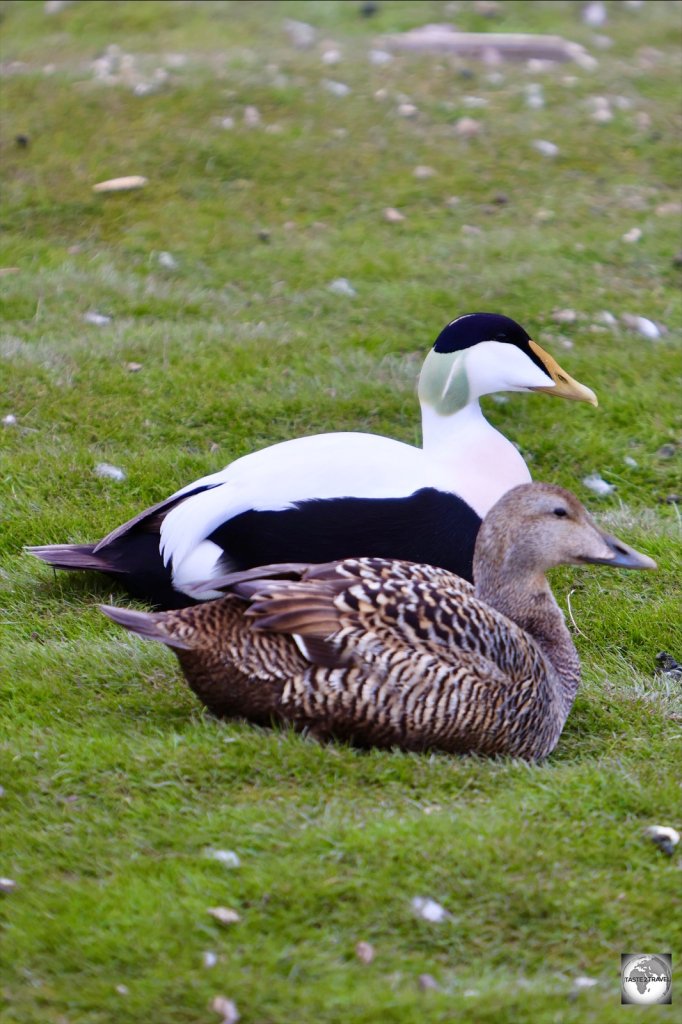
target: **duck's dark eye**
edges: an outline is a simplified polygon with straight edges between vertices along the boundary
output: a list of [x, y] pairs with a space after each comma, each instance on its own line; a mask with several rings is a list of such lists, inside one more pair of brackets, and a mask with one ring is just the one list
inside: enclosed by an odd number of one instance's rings
[[505, 332], [501, 332], [496, 335], [495, 340], [496, 340], [500, 342], [504, 342], [508, 341], [508, 337], [506, 333]]
[[565, 517], [569, 514], [566, 509], [562, 507], [558, 507], [553, 510], [553, 514], [558, 517]]

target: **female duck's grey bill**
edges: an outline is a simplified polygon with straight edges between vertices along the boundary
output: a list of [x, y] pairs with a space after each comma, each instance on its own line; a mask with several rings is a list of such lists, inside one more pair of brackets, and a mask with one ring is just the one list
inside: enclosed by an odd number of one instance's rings
[[609, 565], [621, 568], [654, 570], [658, 568], [657, 563], [648, 556], [631, 547], [616, 537], [608, 534], [602, 534], [602, 538], [607, 546], [613, 553], [613, 557], [603, 556], [605, 557], [582, 556], [581, 560], [587, 563]]

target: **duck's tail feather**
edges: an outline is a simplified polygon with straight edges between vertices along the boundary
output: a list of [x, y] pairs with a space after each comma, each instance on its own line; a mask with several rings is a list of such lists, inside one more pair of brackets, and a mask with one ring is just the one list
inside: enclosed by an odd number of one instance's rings
[[182, 650], [191, 650], [192, 646], [179, 637], [170, 634], [165, 626], [165, 614], [141, 612], [130, 609], [104, 605], [99, 605], [100, 611], [116, 623], [144, 638], [163, 643], [172, 648]]
[[56, 545], [33, 546], [23, 549], [28, 553], [54, 567], [69, 570], [94, 570], [104, 572], [115, 572], [106, 557], [94, 553], [95, 545], [58, 544]]

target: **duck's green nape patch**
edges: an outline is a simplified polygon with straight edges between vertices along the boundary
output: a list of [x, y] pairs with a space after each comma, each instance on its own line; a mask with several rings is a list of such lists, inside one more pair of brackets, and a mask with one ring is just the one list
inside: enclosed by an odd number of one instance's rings
[[433, 350], [426, 357], [419, 379], [418, 394], [421, 403], [431, 408], [438, 414], [444, 416], [452, 415], [467, 405], [472, 397], [466, 366], [467, 350], [450, 353], [440, 353]]

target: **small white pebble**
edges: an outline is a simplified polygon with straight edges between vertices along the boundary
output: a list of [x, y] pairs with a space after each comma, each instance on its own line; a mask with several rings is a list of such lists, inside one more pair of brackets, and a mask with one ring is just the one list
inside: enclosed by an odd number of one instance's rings
[[472, 95], [467, 95], [462, 98], [461, 102], [463, 107], [470, 109], [478, 109], [483, 108], [489, 105], [489, 100], [483, 97]]
[[315, 42], [317, 33], [315, 28], [307, 23], [292, 19], [285, 19], [284, 23], [284, 27], [291, 42], [295, 47], [302, 49], [311, 47]]
[[341, 51], [335, 48], [331, 48], [324, 51], [321, 56], [322, 63], [328, 66], [333, 66], [340, 62], [341, 58]]
[[535, 212], [534, 219], [539, 223], [543, 223], [553, 220], [555, 215], [554, 211], [546, 209], [540, 208]]
[[473, 137], [481, 133], [482, 127], [480, 122], [472, 118], [466, 117], [462, 117], [457, 122], [455, 126], [455, 131], [458, 136], [463, 137]]
[[137, 175], [132, 175], [113, 179], [109, 179], [98, 183], [93, 186], [93, 191], [101, 193], [127, 191], [141, 188], [148, 184], [148, 178]]
[[217, 861], [226, 867], [233, 868], [239, 868], [241, 864], [240, 859], [236, 852], [231, 850], [213, 849], [209, 849], [204, 852], [206, 856]]
[[526, 106], [531, 109], [540, 109], [544, 107], [545, 103], [542, 87], [539, 83], [528, 83], [525, 88], [525, 92]]
[[95, 467], [94, 471], [97, 476], [119, 482], [124, 480], [126, 476], [125, 472], [120, 468], [107, 463], [98, 463]]
[[396, 209], [394, 208], [385, 208], [383, 212], [384, 221], [385, 220], [390, 223], [399, 223], [405, 221], [405, 216]]
[[635, 227], [626, 232], [622, 237], [622, 241], [629, 243], [635, 243], [639, 241], [642, 236], [642, 232], [640, 228]]
[[595, 123], [604, 124], [609, 123], [613, 121], [613, 113], [609, 107], [599, 107], [593, 111], [591, 118]]
[[419, 180], [425, 180], [435, 176], [437, 172], [431, 167], [427, 165], [417, 165], [413, 171], [413, 176]]
[[375, 957], [375, 949], [369, 942], [361, 941], [355, 945], [355, 953], [357, 958], [363, 963], [368, 965], [372, 963]]
[[484, 234], [481, 228], [475, 225], [463, 224], [460, 230], [463, 235], [472, 236], [478, 236]]
[[115, 990], [119, 995], [126, 996], [129, 994], [129, 990], [127, 986], [123, 984], [119, 984], [115, 986]]
[[109, 316], [93, 311], [88, 311], [83, 316], [83, 320], [86, 322], [96, 326], [106, 326], [111, 322], [112, 318]]
[[212, 951], [205, 951], [202, 956], [202, 963], [205, 968], [213, 968], [218, 962], [218, 957], [216, 953]]
[[641, 335], [651, 340], [655, 340], [661, 337], [661, 332], [658, 326], [652, 321], [645, 317], [628, 314], [623, 314], [621, 318], [624, 324], [629, 328], [636, 331]]
[[553, 320], [558, 323], [567, 323], [571, 324], [576, 322], [577, 318], [577, 314], [575, 310], [568, 308], [554, 311], [553, 316]]
[[597, 318], [599, 322], [606, 325], [606, 326], [613, 327], [617, 326], [617, 319], [611, 312], [607, 311], [603, 311], [599, 313]]
[[587, 989], [596, 986], [598, 983], [598, 979], [585, 976], [577, 976], [573, 982], [573, 987], [578, 990]]
[[237, 923], [242, 919], [236, 910], [220, 906], [207, 908], [208, 915], [210, 915], [222, 925], [229, 925]]
[[143, 364], [136, 362], [127, 362], [125, 365], [126, 370], [131, 373], [137, 373], [143, 368]]
[[2, 421], [3, 425], [8, 426], [15, 426], [17, 423], [17, 417], [13, 414], [8, 414], [3, 417]]
[[449, 208], [453, 209], [459, 206], [461, 202], [461, 197], [457, 196], [449, 196], [445, 201], [445, 205]]
[[161, 267], [171, 270], [177, 269], [178, 263], [171, 253], [166, 251], [161, 251], [158, 255], [158, 262]]
[[414, 104], [410, 103], [401, 103], [398, 107], [398, 114], [403, 117], [408, 118], [414, 117], [418, 112], [418, 108]]
[[607, 13], [605, 5], [601, 0], [593, 0], [583, 7], [581, 16], [584, 23], [592, 28], [597, 28], [603, 26], [607, 21]]
[[680, 843], [680, 835], [678, 831], [672, 827], [655, 825], [649, 827], [644, 830], [644, 834], [654, 842], [664, 852], [671, 857], [675, 848]]
[[237, 1008], [236, 1003], [232, 1000], [223, 996], [216, 996], [213, 1000], [211, 1005], [213, 1010], [222, 1017], [222, 1024], [236, 1024], [240, 1019], [240, 1015]]
[[435, 991], [439, 990], [439, 985], [432, 975], [426, 973], [418, 976], [417, 982], [418, 986], [421, 991]]
[[10, 894], [15, 891], [17, 887], [17, 883], [12, 879], [5, 877], [0, 877], [0, 893]]
[[535, 150], [542, 155], [549, 158], [555, 158], [559, 153], [559, 147], [554, 143], [550, 141], [542, 139], [537, 139], [532, 142], [532, 145]]
[[382, 66], [387, 64], [392, 61], [393, 58], [391, 54], [386, 51], [378, 49], [370, 49], [369, 54], [369, 60], [372, 65], [377, 66]]
[[220, 120], [220, 126], [225, 130], [229, 130], [233, 128], [235, 123], [234, 118], [230, 116], [226, 116]]
[[637, 468], [638, 464], [634, 458], [630, 456], [625, 456], [623, 460], [626, 465], [631, 468]]
[[322, 84], [326, 91], [337, 97], [345, 97], [349, 95], [352, 89], [346, 84], [341, 82], [330, 80], [324, 80]]
[[329, 290], [335, 294], [350, 297], [354, 297], [358, 294], [355, 289], [346, 278], [337, 278], [329, 284]]
[[599, 474], [595, 473], [582, 478], [582, 483], [592, 491], [599, 496], [604, 496], [611, 493], [616, 490], [616, 486], [605, 481]]
[[412, 909], [415, 914], [425, 920], [432, 923], [440, 923], [448, 918], [450, 915], [446, 909], [436, 901], [429, 898], [419, 897], [415, 897], [411, 902]]
[[553, 61], [540, 58], [530, 58], [526, 63], [526, 69], [532, 74], [545, 73], [554, 70], [557, 64]]
[[261, 125], [261, 116], [258, 108], [252, 105], [247, 105], [244, 110], [243, 117], [244, 124], [249, 127], [255, 127]]

